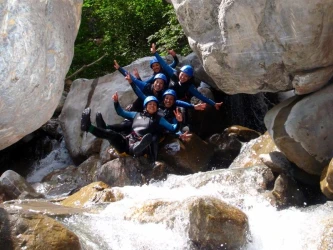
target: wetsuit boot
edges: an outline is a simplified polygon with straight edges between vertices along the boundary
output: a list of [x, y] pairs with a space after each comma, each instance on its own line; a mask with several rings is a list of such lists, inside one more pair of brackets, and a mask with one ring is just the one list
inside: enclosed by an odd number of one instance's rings
[[103, 118], [101, 113], [99, 112], [97, 112], [96, 115], [96, 123], [97, 127], [105, 129], [107, 128], [106, 124]]
[[149, 133], [145, 135], [144, 135], [142, 139], [134, 144], [133, 149], [133, 153], [134, 155], [138, 155], [145, 149], [150, 145], [153, 139], [151, 134]]
[[83, 112], [82, 114], [81, 121], [81, 130], [87, 132], [88, 132], [89, 128], [91, 124], [90, 116], [91, 112], [91, 109], [90, 108], [86, 108]]

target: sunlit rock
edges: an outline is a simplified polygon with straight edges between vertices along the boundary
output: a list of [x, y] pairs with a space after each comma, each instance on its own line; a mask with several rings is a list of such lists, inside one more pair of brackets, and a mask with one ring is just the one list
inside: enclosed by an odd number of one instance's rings
[[260, 154], [265, 154], [276, 151], [280, 151], [279, 150], [274, 143], [274, 142], [268, 133], [266, 132], [265, 134], [245, 144], [240, 153], [235, 159], [229, 168], [248, 167], [263, 164], [260, 158]]
[[43, 199], [34, 200], [33, 198], [28, 200], [14, 200], [5, 202], [2, 206], [8, 213], [12, 214], [19, 213], [30, 214], [30, 213], [46, 215], [53, 218], [63, 218], [71, 216], [77, 214], [81, 214], [88, 211], [84, 209], [78, 208], [71, 208], [50, 202], [50, 201]]
[[260, 136], [262, 134], [252, 129], [238, 125], [234, 125], [225, 129], [224, 133], [227, 133], [228, 135], [232, 134], [236, 134], [237, 138], [241, 141], [243, 142], [247, 142]]
[[332, 159], [327, 167], [323, 170], [321, 175], [320, 186], [321, 190], [323, 193], [327, 198], [332, 200], [333, 198], [333, 159]]
[[333, 119], [333, 101], [332, 97], [333, 93], [333, 83], [316, 92], [303, 97], [293, 97], [288, 99], [272, 108], [265, 116], [265, 124], [269, 133], [277, 147], [285, 154], [288, 159], [309, 174], [320, 175], [322, 171], [333, 157], [333, 142], [331, 134], [331, 123]]
[[16, 199], [23, 195], [27, 198], [41, 198], [45, 197], [41, 194], [37, 193], [31, 185], [21, 176], [15, 172], [11, 170], [7, 170], [1, 175], [0, 180], [0, 186], [4, 194], [7, 199]]
[[321, 221], [320, 223], [325, 225], [325, 227], [323, 231], [323, 234], [321, 238], [321, 242], [320, 242], [318, 250], [324, 250], [331, 249], [333, 245], [333, 230], [332, 232], [333, 224], [333, 218], [329, 218], [331, 219]]
[[0, 115], [1, 119], [0, 126], [0, 150], [9, 146], [37, 129], [50, 119], [58, 104], [64, 87], [64, 79], [71, 63], [74, 51], [74, 43], [80, 23], [82, 0], [42, 1], [20, 0], [21, 1], [5, 0], [0, 2], [0, 37], [1, 42], [0, 51], [1, 56], [0, 61]]
[[263, 0], [257, 1], [218, 1], [206, 0], [202, 1], [186, 0], [171, 0], [176, 11], [177, 17], [184, 30], [192, 49], [201, 59], [204, 69], [220, 89], [229, 94], [242, 93], [274, 92], [288, 90], [294, 87], [297, 93], [302, 94], [316, 91], [326, 84], [332, 76], [333, 60], [333, 2], [329, 0], [321, 1], [295, 0], [296, 1], [281, 0], [269, 2]]
[[184, 220], [186, 233], [191, 241], [201, 249], [220, 249], [221, 245], [227, 246], [227, 249], [238, 249], [246, 243], [249, 228], [247, 216], [239, 209], [215, 198], [209, 197], [191, 197], [181, 201], [174, 201], [152, 200], [139, 205], [130, 212], [125, 219], [138, 221], [141, 223], [163, 223], [171, 228], [175, 228], [175, 222], [179, 220]]
[[123, 198], [120, 192], [113, 192], [113, 190], [109, 188], [111, 187], [110, 186], [102, 182], [94, 182], [80, 189], [79, 191], [68, 197], [64, 200], [59, 203], [63, 205], [71, 207], [88, 207], [94, 204], [98, 203], [109, 202], [113, 202], [119, 200]]
[[47, 216], [40, 214], [28, 213], [10, 213], [0, 207], [0, 225], [3, 224], [0, 228], [0, 249], [45, 249], [46, 245], [48, 250], [64, 250], [68, 249], [79, 250], [81, 249], [79, 238], [71, 231], [59, 222]]

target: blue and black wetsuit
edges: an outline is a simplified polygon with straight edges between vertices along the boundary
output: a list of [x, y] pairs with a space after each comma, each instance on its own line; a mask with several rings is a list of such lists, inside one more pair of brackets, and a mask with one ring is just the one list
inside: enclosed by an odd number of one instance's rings
[[[145, 99], [140, 98], [136, 91], [136, 86], [138, 87], [145, 96], [154, 96], [159, 100], [161, 99], [164, 91], [167, 86], [167, 84], [165, 84], [164, 88], [160, 91], [158, 93], [154, 93], [153, 88], [154, 81], [150, 82], [145, 82], [140, 80], [136, 78], [131, 74], [130, 74], [132, 81], [131, 86], [133, 90], [138, 96], [139, 98], [136, 99], [133, 103], [131, 109], [130, 107], [130, 111], [142, 112], [143, 110], [143, 100]], [[125, 76], [127, 75], [127, 71], [120, 67], [118, 70]]]
[[[141, 113], [137, 112], [127, 111], [121, 108], [118, 102], [115, 102], [114, 104], [117, 114], [125, 118], [132, 120], [132, 132], [126, 137], [121, 134], [110, 129], [106, 129], [100, 128], [90, 125], [89, 129], [88, 131], [97, 137], [107, 139], [110, 143], [117, 151], [119, 153], [124, 153], [133, 154], [132, 148], [135, 142], [140, 141], [144, 135], [149, 133], [153, 134], [157, 132], [160, 126], [169, 131], [174, 132], [178, 131], [178, 123], [174, 124], [171, 124], [165, 119], [156, 113], [152, 115], [146, 112]], [[157, 155], [157, 152], [153, 154], [153, 155]]]
[[[169, 84], [170, 80], [170, 76], [168, 76], [167, 72], [164, 70], [162, 66], [161, 65], [161, 69], [160, 72], [154, 72], [152, 76], [143, 82], [149, 83], [153, 83], [154, 81], [154, 77], [159, 73], [163, 73], [167, 78], [167, 84]], [[172, 68], [176, 68], [177, 64], [178, 66], [179, 60], [177, 56], [175, 56], [173, 58], [173, 62], [171, 64], [167, 65]], [[140, 80], [142, 79], [137, 79]]]
[[170, 77], [171, 81], [170, 80], [169, 88], [175, 90], [177, 95], [178, 100], [182, 100], [186, 102], [190, 102], [190, 99], [194, 96], [201, 100], [202, 101], [213, 106], [215, 106], [216, 103], [212, 100], [206, 97], [199, 92], [196, 88], [194, 84], [194, 77], [190, 78], [187, 82], [181, 83], [179, 81], [179, 72], [169, 66], [160, 55], [156, 52], [155, 51], [154, 55], [157, 59], [163, 69], [166, 73], [166, 75]]

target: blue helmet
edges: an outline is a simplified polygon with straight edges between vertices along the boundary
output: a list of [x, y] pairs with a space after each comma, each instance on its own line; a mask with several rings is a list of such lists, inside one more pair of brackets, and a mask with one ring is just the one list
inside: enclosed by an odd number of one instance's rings
[[186, 74], [190, 77], [194, 77], [193, 76], [194, 71], [192, 66], [188, 65], [184, 65], [180, 70], [180, 71], [185, 73]]
[[150, 60], [150, 66], [152, 69], [152, 64], [157, 63], [159, 63], [156, 57], [154, 57], [154, 58]]
[[163, 94], [163, 99], [166, 95], [170, 95], [174, 96], [174, 97], [176, 101], [177, 97], [176, 92], [172, 89], [167, 89]]
[[147, 97], [146, 97], [143, 104], [144, 109], [148, 103], [152, 101], [156, 102], [158, 106], [158, 101], [156, 97], [154, 96], [149, 96]]
[[167, 83], [167, 79], [165, 75], [161, 73], [159, 73], [154, 76], [154, 80], [159, 79], [165, 80], [164, 81], [164, 83]]

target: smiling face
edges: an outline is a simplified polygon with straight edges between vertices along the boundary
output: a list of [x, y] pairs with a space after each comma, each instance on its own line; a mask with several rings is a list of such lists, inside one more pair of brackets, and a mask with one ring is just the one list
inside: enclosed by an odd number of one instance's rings
[[154, 73], [159, 73], [161, 71], [161, 67], [159, 63], [153, 63], [151, 66], [152, 69]]
[[186, 73], [182, 72], [180, 72], [179, 77], [179, 82], [182, 83], [183, 83], [189, 80], [190, 78]]
[[174, 105], [175, 101], [175, 100], [174, 96], [170, 95], [165, 95], [164, 100], [164, 105], [166, 108], [170, 108]]
[[161, 91], [164, 87], [164, 80], [162, 79], [157, 78], [154, 82], [153, 87], [154, 90], [158, 92], [159, 91]]
[[155, 101], [151, 101], [146, 105], [146, 109], [149, 114], [153, 114], [157, 112], [157, 103]]

